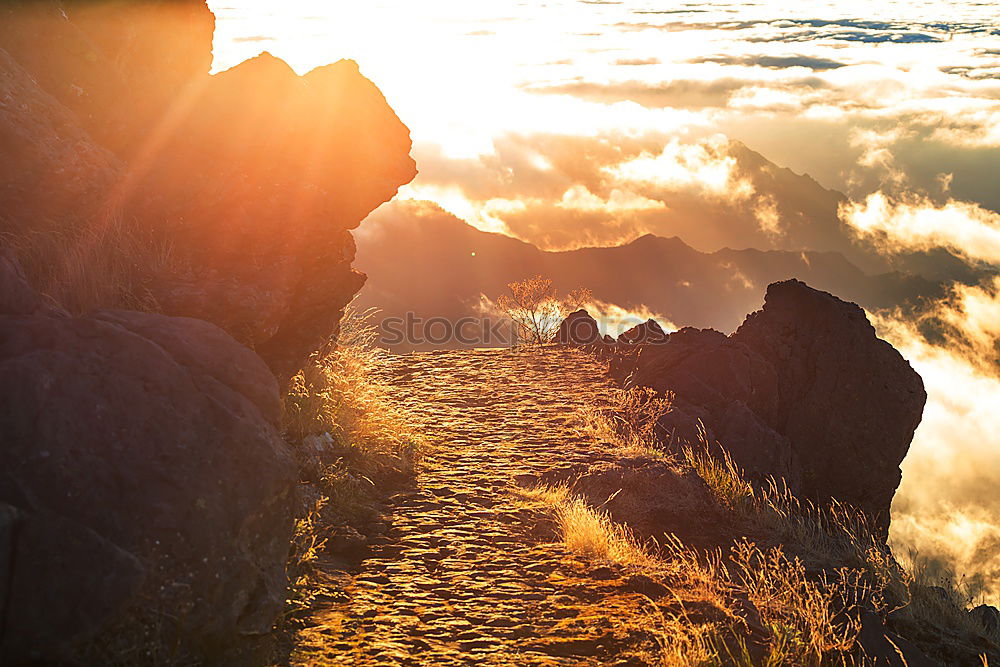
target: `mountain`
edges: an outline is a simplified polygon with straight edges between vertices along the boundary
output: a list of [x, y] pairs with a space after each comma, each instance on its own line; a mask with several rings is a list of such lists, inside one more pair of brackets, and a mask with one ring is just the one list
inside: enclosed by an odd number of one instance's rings
[[[595, 300], [635, 314], [640, 321], [651, 314], [679, 325], [734, 331], [746, 313], [760, 307], [767, 284], [795, 277], [869, 309], [888, 308], [941, 294], [942, 285], [916, 276], [895, 272], [869, 276], [838, 252], [767, 251], [725, 248], [711, 253], [699, 252], [677, 237], [665, 238], [647, 234], [625, 245], [550, 252], [501, 234], [482, 232], [428, 202], [394, 202], [376, 211], [357, 234], [357, 267], [370, 275], [359, 297], [359, 306], [380, 308], [382, 318], [444, 318], [452, 322], [481, 313], [482, 295], [492, 300], [505, 292], [507, 283], [536, 275], [552, 278], [560, 292], [583, 287], [591, 290]], [[394, 350], [469, 346], [452, 341], [395, 343], [383, 337]]]

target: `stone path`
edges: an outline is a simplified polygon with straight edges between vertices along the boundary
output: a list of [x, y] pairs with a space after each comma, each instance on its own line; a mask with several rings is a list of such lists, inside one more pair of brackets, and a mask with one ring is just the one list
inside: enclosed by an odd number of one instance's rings
[[576, 352], [553, 349], [541, 352], [484, 351], [431, 353], [394, 357], [392, 367], [398, 379], [398, 400], [419, 417], [436, 444], [422, 466], [416, 490], [391, 498], [392, 526], [385, 538], [375, 541], [371, 553], [351, 575], [343, 574], [343, 598], [320, 610], [299, 637], [292, 664], [369, 665], [647, 665], [656, 645], [648, 633], [647, 600], [612, 569], [586, 563], [556, 544], [552, 523], [538, 510], [525, 507], [512, 492], [518, 481], [558, 466], [601, 459], [592, 441], [574, 430], [574, 414], [582, 403], [602, 396], [610, 385], [602, 367], [590, 357]]

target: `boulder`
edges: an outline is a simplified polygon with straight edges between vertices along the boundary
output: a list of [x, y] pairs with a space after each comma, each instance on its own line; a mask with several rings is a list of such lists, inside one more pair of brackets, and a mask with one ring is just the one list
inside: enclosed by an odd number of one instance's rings
[[[0, 598], [0, 617], [8, 619], [0, 638], [0, 662], [34, 659], [59, 659], [105, 629], [145, 618], [158, 618], [163, 634], [182, 651], [207, 658], [247, 634], [267, 633], [284, 605], [286, 582], [284, 570], [291, 532], [296, 471], [292, 455], [277, 431], [279, 404], [277, 383], [263, 361], [216, 326], [197, 320], [126, 311], [100, 312], [81, 319], [43, 311], [22, 299], [4, 299], [0, 322], [0, 556], [0, 587], [11, 586]], [[13, 292], [6, 281], [16, 274], [4, 274], [4, 294]]]
[[560, 325], [554, 339], [556, 343], [567, 345], [592, 345], [604, 343], [604, 338], [601, 333], [597, 321], [584, 309], [579, 309], [566, 317]]
[[[0, 42], [0, 145], [3, 151], [0, 170], [0, 230], [23, 238], [31, 231], [45, 230], [52, 220], [64, 219], [75, 224], [94, 215], [111, 189], [121, 176], [121, 163], [112, 153], [96, 143], [80, 124], [76, 115], [38, 85], [32, 74], [13, 59]], [[17, 103], [5, 103], [1, 100], [11, 100]]]
[[139, 593], [147, 571], [137, 557], [81, 524], [46, 511], [30, 512], [0, 501], [0, 617], [6, 620], [0, 639], [0, 660], [16, 662], [71, 654], [75, 642], [92, 637], [112, 618], [119, 614]]
[[139, 0], [131, 3], [118, 0], [19, 0], [0, 7], [0, 45], [28, 71], [41, 87], [72, 111], [88, 134], [126, 160], [134, 157], [145, 148], [153, 126], [161, 121], [164, 110], [173, 110], [188, 97], [187, 93], [206, 79], [212, 64], [212, 51], [215, 17], [204, 0]]
[[833, 498], [863, 509], [887, 530], [889, 506], [901, 478], [900, 465], [920, 421], [926, 397], [921, 378], [893, 347], [877, 337], [862, 308], [793, 280], [769, 285], [763, 309], [750, 315], [733, 335], [687, 329], [670, 335], [665, 345], [645, 346], [615, 373], [632, 384], [676, 393], [677, 413], [667, 416], [676, 420], [686, 414], [697, 415], [740, 465], [757, 477], [780, 476], [800, 495], [822, 502]]
[[664, 343], [667, 339], [667, 335], [659, 324], [654, 319], [650, 319], [645, 322], [635, 326], [626, 331], [619, 336], [618, 342], [631, 345], [640, 344], [653, 344]]
[[983, 627], [987, 633], [996, 633], [1000, 632], [1000, 610], [990, 605], [982, 604], [969, 611], [970, 616]]
[[[336, 331], [343, 309], [364, 284], [365, 276], [351, 268], [356, 250], [350, 230], [416, 175], [409, 133], [375, 85], [348, 59], [299, 76], [286, 63], [266, 53], [219, 74], [209, 75], [214, 17], [203, 0], [146, 0], [134, 3], [39, 0], [0, 8], [0, 83], [0, 93], [19, 104], [0, 106], [0, 144], [5, 147], [6, 188], [0, 189], [0, 232], [12, 236], [33, 282], [78, 314], [98, 308], [141, 308], [210, 321], [258, 352], [283, 384]], [[129, 267], [129, 276], [101, 276], [101, 263], [78, 254], [91, 247], [98, 258], [119, 254], [109, 268]], [[110, 293], [76, 288], [90, 273], [122, 288]], [[44, 240], [44, 251], [31, 253]], [[91, 298], [73, 302], [80, 293]]]

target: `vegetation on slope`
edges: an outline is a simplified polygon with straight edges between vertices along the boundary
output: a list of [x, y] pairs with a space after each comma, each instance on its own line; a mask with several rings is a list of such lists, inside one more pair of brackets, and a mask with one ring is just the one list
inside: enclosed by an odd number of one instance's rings
[[373, 311], [359, 312], [349, 305], [342, 320], [338, 339], [312, 356], [308, 365], [293, 378], [283, 404], [283, 429], [300, 461], [302, 513], [297, 520], [288, 567], [290, 586], [287, 614], [288, 624], [293, 628], [321, 591], [316, 567], [321, 561], [332, 557], [351, 558], [352, 552], [366, 543], [366, 532], [378, 525], [380, 501], [392, 490], [413, 480], [424, 439], [409, 417], [387, 399], [391, 390], [383, 361], [384, 351], [376, 347], [377, 331], [371, 323]]
[[706, 442], [665, 447], [655, 424], [670, 408], [670, 397], [658, 398], [647, 390], [617, 391], [609, 406], [586, 408], [581, 415], [582, 428], [622, 457], [653, 459], [672, 471], [694, 471], [738, 531], [711, 549], [690, 547], [673, 534], [636, 536], [627, 523], [618, 522], [607, 507], [613, 498], [594, 497], [585, 484], [569, 481], [523, 492], [527, 501], [541, 503], [552, 510], [559, 534], [569, 548], [591, 559], [629, 569], [667, 588], [672, 605], [651, 605], [662, 651], [658, 661], [665, 665], [872, 665], [861, 638], [865, 624], [883, 625], [916, 645], [930, 657], [952, 664], [971, 660], [989, 665], [987, 656], [1000, 645], [1000, 637], [983, 629], [965, 610], [971, 599], [951, 580], [928, 582], [920, 567], [898, 561], [867, 518], [858, 511], [835, 502], [823, 507], [797, 499], [780, 481], [755, 486], [728, 456], [711, 456]]

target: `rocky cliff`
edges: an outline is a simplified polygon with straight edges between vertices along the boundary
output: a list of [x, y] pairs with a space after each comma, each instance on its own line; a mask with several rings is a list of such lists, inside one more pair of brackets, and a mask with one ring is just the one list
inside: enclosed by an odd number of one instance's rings
[[720, 442], [740, 466], [759, 477], [782, 477], [796, 494], [822, 502], [832, 498], [863, 509], [886, 529], [890, 503], [901, 478], [900, 467], [920, 420], [927, 397], [920, 377], [891, 345], [879, 339], [861, 308], [794, 280], [769, 285], [763, 309], [749, 315], [736, 332], [729, 337], [711, 330], [684, 329], [669, 335], [664, 343], [643, 345], [618, 357], [615, 372], [628, 386], [642, 386], [676, 394], [674, 410], [661, 423], [665, 435], [678, 440], [696, 441], [700, 421], [707, 429], [710, 442]]
[[[374, 84], [364, 78], [353, 61], [342, 61], [299, 76], [280, 59], [264, 54], [218, 75], [210, 75], [214, 18], [203, 0], [146, 1], [142, 2], [35, 2], [10, 4], [0, 11], [0, 142], [9, 158], [0, 169], [0, 232], [8, 233], [34, 283], [75, 310], [125, 305], [212, 321], [258, 352], [282, 382], [336, 329], [343, 308], [365, 281], [352, 267], [355, 249], [349, 230], [415, 176], [409, 133]], [[76, 286], [80, 264], [96, 265], [113, 253], [117, 260], [105, 269], [114, 275], [85, 295]]]
[[66, 658], [83, 642], [118, 623], [117, 640], [153, 645], [153, 639], [137, 633], [160, 632], [156, 640], [178, 647], [182, 655], [209, 655], [244, 635], [267, 633], [285, 601], [285, 562], [291, 530], [296, 471], [291, 452], [278, 433], [279, 399], [277, 382], [260, 358], [217, 327], [204, 321], [128, 311], [102, 311], [77, 319], [32, 291], [13, 259], [0, 257], [0, 498], [0, 642], [0, 662]]
[[355, 248], [350, 230], [415, 175], [408, 130], [353, 61], [341, 61], [301, 76], [267, 53], [218, 75], [210, 75], [214, 18], [204, 0], [123, 1], [39, 0], [0, 6], [0, 404], [0, 664], [81, 659], [87, 664], [156, 662], [156, 656], [128, 657], [156, 646], [172, 647], [171, 661], [220, 663], [241, 637], [269, 632], [286, 602], [285, 566], [292, 527], [296, 465], [279, 432], [280, 388], [329, 337], [366, 276], [352, 269]]

